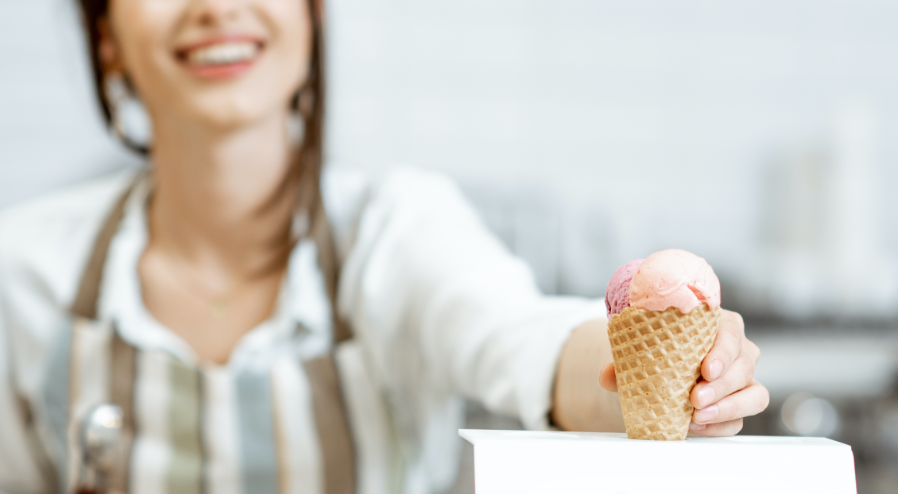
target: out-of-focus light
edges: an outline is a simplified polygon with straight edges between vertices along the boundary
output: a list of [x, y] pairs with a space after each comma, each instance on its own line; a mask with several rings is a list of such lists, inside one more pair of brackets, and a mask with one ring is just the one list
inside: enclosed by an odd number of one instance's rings
[[781, 408], [781, 416], [783, 423], [790, 431], [803, 436], [816, 436], [827, 437], [833, 435], [839, 429], [840, 421], [838, 412], [832, 404], [826, 400], [816, 397], [809, 393], [799, 392], [788, 397]]
[[879, 411], [877, 422], [877, 426], [880, 444], [886, 448], [892, 458], [898, 459], [898, 402], [894, 401], [890, 401], [883, 407]]

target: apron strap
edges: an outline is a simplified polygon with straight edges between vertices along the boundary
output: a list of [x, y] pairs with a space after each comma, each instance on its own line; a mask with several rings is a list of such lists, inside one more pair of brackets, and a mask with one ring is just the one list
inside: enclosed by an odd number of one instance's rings
[[304, 363], [312, 392], [314, 416], [322, 455], [324, 475], [324, 494], [356, 494], [356, 465], [355, 450], [348, 419], [337, 366], [332, 352], [316, 359]]
[[352, 338], [352, 332], [350, 327], [339, 314], [338, 307], [338, 288], [340, 272], [340, 262], [333, 233], [323, 205], [320, 201], [312, 226], [311, 237], [316, 246], [319, 268], [324, 279], [328, 297], [331, 305], [334, 339], [335, 343], [339, 344]]
[[132, 454], [135, 429], [134, 422], [134, 386], [136, 374], [136, 349], [121, 338], [115, 329], [112, 336], [110, 375], [110, 394], [111, 402], [122, 408], [123, 416], [121, 434], [121, 453], [111, 471], [108, 487], [111, 492], [125, 493], [129, 492], [130, 461]]
[[341, 318], [337, 307], [340, 264], [332, 231], [323, 204], [319, 202], [311, 234], [316, 246], [319, 267], [325, 282], [332, 313], [334, 351], [316, 359], [304, 362], [304, 367], [312, 389], [313, 407], [324, 467], [324, 494], [356, 494], [356, 463], [355, 450], [338, 368], [334, 357], [338, 344], [353, 338], [350, 326]]
[[[121, 407], [123, 414], [121, 434], [122, 439], [120, 452], [110, 473], [107, 488], [114, 492], [128, 492], [130, 465], [134, 434], [133, 406], [134, 402], [133, 389], [136, 367], [136, 349], [122, 340], [117, 331], [113, 330], [111, 338], [110, 361], [109, 397], [111, 402]], [[128, 199], [143, 175], [137, 176], [116, 201], [102, 223], [82, 274], [71, 312], [77, 319], [96, 320], [98, 316], [98, 304], [106, 260], [111, 243], [124, 216]], [[80, 487], [80, 480], [76, 480], [76, 485]]]
[[125, 213], [127, 201], [139, 178], [138, 177], [127, 189], [117, 201], [105, 219], [96, 239], [81, 278], [78, 290], [71, 311], [74, 315], [93, 320], [97, 318], [98, 308], [97, 308], [106, 259], [111, 242]]

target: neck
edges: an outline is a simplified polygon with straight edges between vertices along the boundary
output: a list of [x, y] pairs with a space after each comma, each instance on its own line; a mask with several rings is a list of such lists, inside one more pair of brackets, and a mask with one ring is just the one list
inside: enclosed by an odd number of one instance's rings
[[262, 269], [283, 252], [291, 221], [293, 203], [291, 194], [285, 194], [276, 203], [271, 203], [287, 174], [290, 162], [290, 147], [283, 116], [277, 116], [256, 124], [225, 132], [215, 132], [178, 125], [160, 125], [154, 137], [153, 158], [155, 186], [149, 214], [151, 247], [204, 269], [212, 269], [225, 276], [238, 277]]

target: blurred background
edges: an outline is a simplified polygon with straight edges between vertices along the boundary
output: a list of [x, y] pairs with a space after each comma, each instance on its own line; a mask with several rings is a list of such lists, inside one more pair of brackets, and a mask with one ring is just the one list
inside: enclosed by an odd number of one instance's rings
[[[744, 433], [825, 436], [850, 444], [854, 449], [860, 494], [898, 493], [898, 193], [898, 2], [877, 0], [626, 0], [329, 0], [331, 89], [328, 154], [333, 164], [380, 172], [401, 163], [442, 171], [456, 178], [494, 231], [532, 266], [545, 292], [601, 297], [610, 274], [624, 262], [668, 247], [686, 248], [708, 259], [722, 280], [724, 306], [744, 313], [749, 335], [764, 351], [756, 377], [771, 390], [770, 410], [746, 421]], [[101, 127], [86, 72], [83, 46], [69, 0], [0, 1], [0, 208], [53, 189], [138, 162], [114, 143]], [[514, 420], [489, 416], [472, 404], [468, 426], [514, 428]], [[463, 473], [455, 493], [473, 493], [470, 469]]]

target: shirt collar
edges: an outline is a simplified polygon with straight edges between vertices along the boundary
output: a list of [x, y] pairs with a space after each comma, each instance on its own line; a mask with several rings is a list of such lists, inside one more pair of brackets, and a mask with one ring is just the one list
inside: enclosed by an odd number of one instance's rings
[[[101, 318], [114, 321], [122, 338], [136, 347], [145, 350], [160, 350], [172, 354], [187, 363], [200, 363], [196, 353], [182, 338], [157, 321], [144, 306], [137, 266], [148, 240], [146, 204], [153, 187], [152, 175], [147, 174], [139, 179], [127, 201], [123, 219], [110, 245], [101, 288], [99, 311]], [[271, 352], [291, 346], [285, 343], [297, 343], [296, 335], [302, 341], [299, 350], [304, 356], [314, 356], [329, 349], [332, 330], [330, 303], [327, 296], [323, 277], [318, 267], [316, 246], [311, 240], [305, 239], [297, 244], [289, 258], [287, 272], [272, 316], [243, 336], [234, 347], [228, 366], [241, 367], [269, 360]]]

